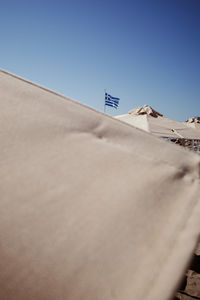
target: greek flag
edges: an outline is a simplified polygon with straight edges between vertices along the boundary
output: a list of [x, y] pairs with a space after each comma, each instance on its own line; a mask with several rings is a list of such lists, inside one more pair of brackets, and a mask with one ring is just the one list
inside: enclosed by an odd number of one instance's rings
[[120, 98], [117, 98], [112, 96], [107, 93], [105, 93], [105, 104], [106, 106], [115, 107], [113, 108], [117, 109], [119, 105], [119, 102]]

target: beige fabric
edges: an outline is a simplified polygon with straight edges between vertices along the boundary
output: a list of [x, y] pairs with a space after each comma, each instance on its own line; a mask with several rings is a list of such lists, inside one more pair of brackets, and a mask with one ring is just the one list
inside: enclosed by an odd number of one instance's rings
[[143, 108], [139, 108], [132, 110], [127, 114], [116, 116], [116, 118], [133, 126], [139, 128], [159, 137], [177, 138], [192, 139], [200, 139], [200, 131], [193, 126], [189, 127], [186, 123], [177, 122], [164, 117], [158, 112], [157, 112], [148, 106], [144, 106]]
[[131, 300], [167, 300], [172, 296], [190, 258], [198, 238], [200, 221], [200, 207], [199, 156], [161, 140], [84, 106], [4, 72], [0, 70], [0, 193], [0, 299], [5, 300]]

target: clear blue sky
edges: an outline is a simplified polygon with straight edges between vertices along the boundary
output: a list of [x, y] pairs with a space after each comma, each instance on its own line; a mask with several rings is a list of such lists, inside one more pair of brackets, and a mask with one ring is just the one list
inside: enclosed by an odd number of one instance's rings
[[169, 118], [183, 121], [189, 117], [200, 114], [200, 0], [86, 0], [57, 0], [13, 1], [1, 1], [0, 16], [0, 68], [7, 70], [74, 99], [103, 112], [104, 96], [104, 88], [113, 96], [121, 98], [119, 110], [108, 109], [108, 113], [114, 115], [126, 113], [132, 108], [148, 104], [155, 108]]

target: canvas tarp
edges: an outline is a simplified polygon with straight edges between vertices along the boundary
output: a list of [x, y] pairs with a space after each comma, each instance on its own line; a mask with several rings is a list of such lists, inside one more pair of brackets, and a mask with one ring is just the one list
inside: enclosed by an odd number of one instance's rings
[[200, 194], [199, 167], [200, 161], [198, 156], [102, 114], [62, 96], [0, 70], [0, 193], [0, 299], [5, 300], [109, 300], [113, 299], [118, 300], [168, 300], [173, 295], [191, 257], [198, 239], [200, 224]]
[[116, 118], [129, 124], [133, 126], [144, 130], [156, 136], [161, 137], [169, 138], [196, 139], [200, 139], [200, 132], [194, 128], [190, 128], [184, 123], [178, 122], [164, 117], [159, 113], [154, 110], [149, 106], [146, 106], [132, 110], [127, 114], [116, 116]]

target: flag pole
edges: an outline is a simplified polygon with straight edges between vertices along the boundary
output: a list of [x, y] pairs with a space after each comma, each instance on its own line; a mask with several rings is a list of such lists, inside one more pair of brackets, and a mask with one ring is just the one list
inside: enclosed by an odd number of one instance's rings
[[105, 100], [106, 89], [104, 89], [104, 113], [106, 113], [106, 109]]

